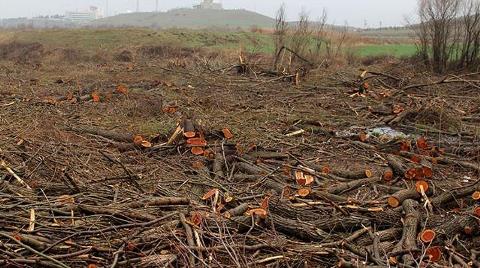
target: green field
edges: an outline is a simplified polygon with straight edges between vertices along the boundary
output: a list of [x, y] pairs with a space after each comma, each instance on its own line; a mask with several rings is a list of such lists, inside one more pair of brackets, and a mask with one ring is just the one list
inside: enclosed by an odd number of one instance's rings
[[387, 56], [402, 57], [406, 57], [414, 55], [416, 51], [416, 46], [413, 44], [374, 44], [370, 45], [365, 45], [361, 46], [356, 49], [357, 54], [361, 57], [374, 56]]

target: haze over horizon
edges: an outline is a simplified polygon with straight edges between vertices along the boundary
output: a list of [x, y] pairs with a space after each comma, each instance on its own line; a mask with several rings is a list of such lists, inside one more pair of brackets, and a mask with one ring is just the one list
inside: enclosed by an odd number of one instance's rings
[[[283, 2], [286, 7], [288, 21], [296, 20], [303, 8], [313, 20], [321, 16], [324, 8], [328, 11], [328, 23], [340, 25], [346, 24], [357, 27], [402, 26], [406, 24], [405, 17], [414, 17], [417, 0], [394, 1], [390, 0], [366, 0], [362, 1], [354, 0], [286, 0], [282, 1], [270, 0], [226, 0], [218, 1], [222, 3], [225, 9], [244, 9], [257, 12], [261, 14], [273, 17]], [[67, 11], [84, 10], [93, 5], [105, 10], [107, 6], [107, 0], [46, 0], [42, 1], [34, 0], [0, 0], [0, 18], [32, 17], [58, 14], [62, 15]], [[108, 5], [108, 15], [114, 15], [136, 10], [136, 0], [109, 0]], [[173, 1], [159, 0], [159, 11], [166, 11], [174, 8], [191, 7], [201, 0], [179, 0]], [[140, 0], [140, 11], [144, 12], [155, 11], [155, 0]]]

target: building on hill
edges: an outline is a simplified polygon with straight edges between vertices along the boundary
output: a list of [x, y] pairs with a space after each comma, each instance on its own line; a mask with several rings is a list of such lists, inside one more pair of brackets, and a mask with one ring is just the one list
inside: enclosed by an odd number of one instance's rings
[[212, 1], [214, 0], [203, 0], [199, 5], [195, 5], [194, 8], [197, 9], [209, 9], [222, 10], [223, 8], [221, 3], [216, 3]]
[[66, 12], [65, 16], [65, 20], [78, 23], [86, 23], [98, 19], [102, 17], [98, 8], [94, 6], [91, 6], [89, 10], [85, 11], [72, 11]]

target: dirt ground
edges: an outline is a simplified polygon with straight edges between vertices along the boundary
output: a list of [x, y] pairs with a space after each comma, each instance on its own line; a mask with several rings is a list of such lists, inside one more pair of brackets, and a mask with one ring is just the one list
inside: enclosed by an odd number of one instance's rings
[[59, 49], [45, 51], [36, 47], [4, 49], [0, 69], [0, 262], [3, 267], [384, 267], [479, 267], [480, 173], [480, 76], [477, 72], [437, 77], [408, 62], [384, 61], [367, 66], [335, 66], [315, 69], [295, 81], [295, 75], [269, 73], [271, 59], [251, 54], [241, 66], [236, 55], [227, 57], [210, 52], [170, 51], [148, 48], [119, 53], [112, 59], [96, 58], [82, 59], [73, 51]]

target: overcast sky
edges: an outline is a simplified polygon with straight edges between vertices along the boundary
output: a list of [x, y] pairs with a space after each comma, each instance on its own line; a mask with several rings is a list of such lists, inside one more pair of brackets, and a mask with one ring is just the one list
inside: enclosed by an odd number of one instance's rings
[[[329, 23], [342, 24], [347, 23], [351, 26], [362, 27], [366, 24], [370, 27], [376, 27], [380, 25], [386, 26], [405, 25], [405, 16], [413, 18], [418, 0], [282, 0], [216, 0], [224, 5], [226, 9], [242, 8], [258, 12], [273, 17], [279, 6], [284, 2], [289, 20], [295, 20], [302, 9], [306, 10], [314, 20], [322, 14], [323, 7], [328, 11]], [[68, 10], [86, 10], [91, 4], [105, 10], [107, 0], [0, 0], [0, 18], [27, 17], [42, 15], [64, 14]], [[128, 12], [136, 10], [136, 0], [109, 0], [109, 15]], [[178, 7], [190, 7], [201, 0], [159, 0], [160, 11], [164, 11]], [[140, 0], [140, 11], [155, 11], [155, 0]]]

